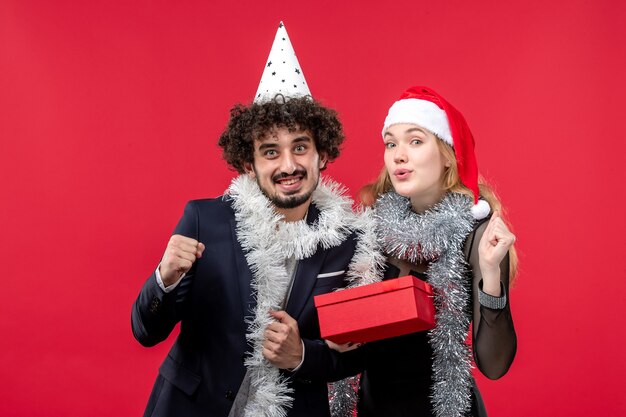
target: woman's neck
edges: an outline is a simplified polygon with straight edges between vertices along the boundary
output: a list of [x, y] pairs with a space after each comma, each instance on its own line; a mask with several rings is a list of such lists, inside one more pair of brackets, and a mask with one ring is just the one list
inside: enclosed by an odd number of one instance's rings
[[434, 192], [427, 194], [423, 194], [418, 196], [414, 196], [410, 197], [411, 205], [414, 212], [419, 213], [423, 213], [441, 201], [446, 194], [445, 190], [441, 189], [436, 192]]

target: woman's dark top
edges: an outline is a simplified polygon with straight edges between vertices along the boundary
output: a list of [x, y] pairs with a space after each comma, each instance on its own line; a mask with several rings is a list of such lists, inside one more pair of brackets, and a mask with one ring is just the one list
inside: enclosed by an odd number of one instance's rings
[[[363, 368], [359, 394], [358, 417], [423, 417], [434, 416], [429, 397], [431, 390], [432, 359], [433, 353], [428, 340], [428, 332], [420, 332], [369, 343], [350, 353]], [[504, 309], [496, 310], [481, 306], [478, 300], [478, 289], [482, 279], [478, 265], [478, 243], [487, 224], [483, 222], [469, 235], [464, 248], [465, 255], [472, 267], [471, 304], [467, 313], [472, 315], [473, 327], [472, 340], [474, 359], [479, 370], [490, 379], [497, 379], [507, 372], [514, 358], [516, 351], [516, 336], [508, 302]], [[384, 279], [389, 279], [405, 275], [413, 275], [423, 280], [429, 281], [424, 271], [427, 265], [411, 265], [405, 262], [390, 258], [387, 264]], [[468, 416], [487, 416], [480, 395], [474, 383], [472, 409]], [[509, 260], [507, 255], [500, 265], [503, 288], [509, 300]]]

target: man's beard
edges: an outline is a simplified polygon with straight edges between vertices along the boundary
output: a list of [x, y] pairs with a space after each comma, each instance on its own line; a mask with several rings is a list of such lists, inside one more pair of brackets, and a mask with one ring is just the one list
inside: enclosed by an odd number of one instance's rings
[[290, 209], [298, 207], [307, 202], [311, 196], [314, 190], [310, 190], [309, 192], [303, 195], [288, 197], [271, 196], [264, 193], [266, 196], [274, 206], [280, 209]]
[[[308, 201], [311, 197], [316, 188], [319, 181], [319, 176], [314, 182], [312, 188], [302, 195], [288, 196], [281, 197], [281, 196], [275, 194], [273, 195], [268, 192], [262, 187], [257, 174], [256, 179], [257, 183], [262, 192], [276, 208], [283, 209], [292, 209], [300, 206]], [[275, 183], [282, 177], [288, 174], [280, 174], [273, 177], [272, 180]], [[303, 171], [294, 173], [302, 175], [303, 180], [307, 178], [307, 173]]]

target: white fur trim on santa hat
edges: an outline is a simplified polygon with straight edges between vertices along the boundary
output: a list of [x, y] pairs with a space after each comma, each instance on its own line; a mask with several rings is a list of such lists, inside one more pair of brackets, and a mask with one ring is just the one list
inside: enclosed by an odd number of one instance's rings
[[428, 130], [453, 147], [453, 141], [445, 111], [431, 101], [410, 98], [397, 101], [390, 107], [388, 114], [385, 120], [382, 132], [383, 138], [388, 128], [392, 125], [404, 123], [415, 124]]
[[489, 214], [491, 210], [489, 203], [485, 200], [481, 199], [480, 198], [476, 204], [472, 206], [471, 211], [474, 218], [474, 219], [479, 220], [486, 218]]

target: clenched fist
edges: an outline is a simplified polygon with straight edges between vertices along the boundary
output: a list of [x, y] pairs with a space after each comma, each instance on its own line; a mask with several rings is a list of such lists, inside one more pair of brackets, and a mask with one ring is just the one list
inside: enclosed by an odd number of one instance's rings
[[499, 212], [495, 211], [492, 216], [483, 234], [479, 244], [479, 262], [483, 280], [483, 291], [494, 296], [500, 296], [500, 264], [517, 238], [510, 231], [500, 216]]
[[159, 269], [163, 283], [166, 287], [175, 283], [185, 273], [189, 271], [196, 260], [201, 257], [205, 248], [204, 244], [194, 239], [179, 235], [172, 235], [169, 241], [161, 262]]
[[302, 342], [299, 333], [297, 321], [284, 311], [270, 311], [270, 315], [277, 321], [267, 326], [264, 334], [265, 338], [263, 346], [263, 356], [273, 365], [281, 369], [292, 369], [298, 366], [302, 360], [303, 351]]

